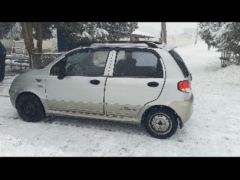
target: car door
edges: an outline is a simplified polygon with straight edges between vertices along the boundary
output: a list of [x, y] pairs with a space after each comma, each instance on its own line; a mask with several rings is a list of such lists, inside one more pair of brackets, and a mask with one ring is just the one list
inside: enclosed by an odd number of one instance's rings
[[114, 67], [112, 76], [108, 78], [106, 83], [105, 100], [106, 116], [118, 116], [122, 117], [135, 118], [141, 109], [145, 105], [149, 102], [153, 101], [158, 98], [163, 87], [164, 81], [164, 70], [159, 55], [155, 51], [146, 49], [133, 49], [127, 49], [119, 50], [117, 54]]
[[[105, 67], [108, 58], [109, 50], [100, 49], [92, 49], [88, 48], [90, 49], [79, 50], [72, 52], [53, 66], [50, 72], [50, 75], [46, 82], [47, 105], [49, 110], [57, 112], [61, 111], [80, 114], [88, 114], [103, 115], [103, 104], [104, 90], [106, 78], [104, 75]], [[58, 79], [57, 75], [62, 64], [64, 64], [66, 76], [62, 79]]]

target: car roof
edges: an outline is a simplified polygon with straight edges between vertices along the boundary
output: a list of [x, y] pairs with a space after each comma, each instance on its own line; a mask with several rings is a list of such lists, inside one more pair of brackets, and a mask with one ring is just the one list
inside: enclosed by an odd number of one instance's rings
[[112, 42], [97, 42], [91, 43], [87, 45], [76, 48], [66, 53], [67, 54], [74, 51], [80, 49], [89, 48], [99, 48], [103, 47], [110, 48], [145, 48], [162, 49], [166, 51], [170, 51], [177, 47], [175, 46], [170, 46], [162, 44], [158, 43], [160, 42], [144, 41], [116, 41]]
[[118, 41], [120, 42], [116, 42], [110, 43], [112, 42], [108, 43], [110, 42], [104, 43], [94, 43], [89, 46], [92, 47], [117, 47], [132, 48], [137, 47], [158, 48], [168, 51], [170, 51], [176, 48], [178, 46], [170, 46], [165, 44], [161, 44], [157, 42], [148, 41], [144, 41], [128, 42], [124, 42]]

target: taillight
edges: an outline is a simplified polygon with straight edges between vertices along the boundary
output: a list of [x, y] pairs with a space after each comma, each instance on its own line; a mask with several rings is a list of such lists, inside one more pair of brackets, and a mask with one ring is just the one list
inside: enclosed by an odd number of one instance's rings
[[184, 92], [189, 93], [191, 89], [190, 82], [189, 80], [182, 80], [184, 81], [179, 81], [177, 85], [178, 90]]

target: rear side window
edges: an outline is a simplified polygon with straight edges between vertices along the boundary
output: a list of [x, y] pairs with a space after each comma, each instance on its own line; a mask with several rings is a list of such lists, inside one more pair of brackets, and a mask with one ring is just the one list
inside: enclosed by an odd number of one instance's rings
[[117, 77], [158, 77], [162, 78], [163, 76], [163, 70], [160, 62], [158, 57], [154, 54], [152, 52], [144, 51], [136, 51], [138, 50], [132, 51], [120, 50], [118, 53], [114, 69], [114, 76]]
[[178, 65], [182, 72], [184, 76], [184, 77], [188, 77], [190, 73], [189, 74], [189, 70], [188, 70], [186, 65], [181, 57], [176, 51], [172, 50], [169, 52]]

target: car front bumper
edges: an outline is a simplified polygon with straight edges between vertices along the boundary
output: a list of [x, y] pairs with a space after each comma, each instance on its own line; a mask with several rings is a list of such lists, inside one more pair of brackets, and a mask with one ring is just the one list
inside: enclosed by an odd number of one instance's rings
[[10, 89], [9, 92], [11, 104], [15, 107], [16, 94], [18, 94], [16, 92]]

